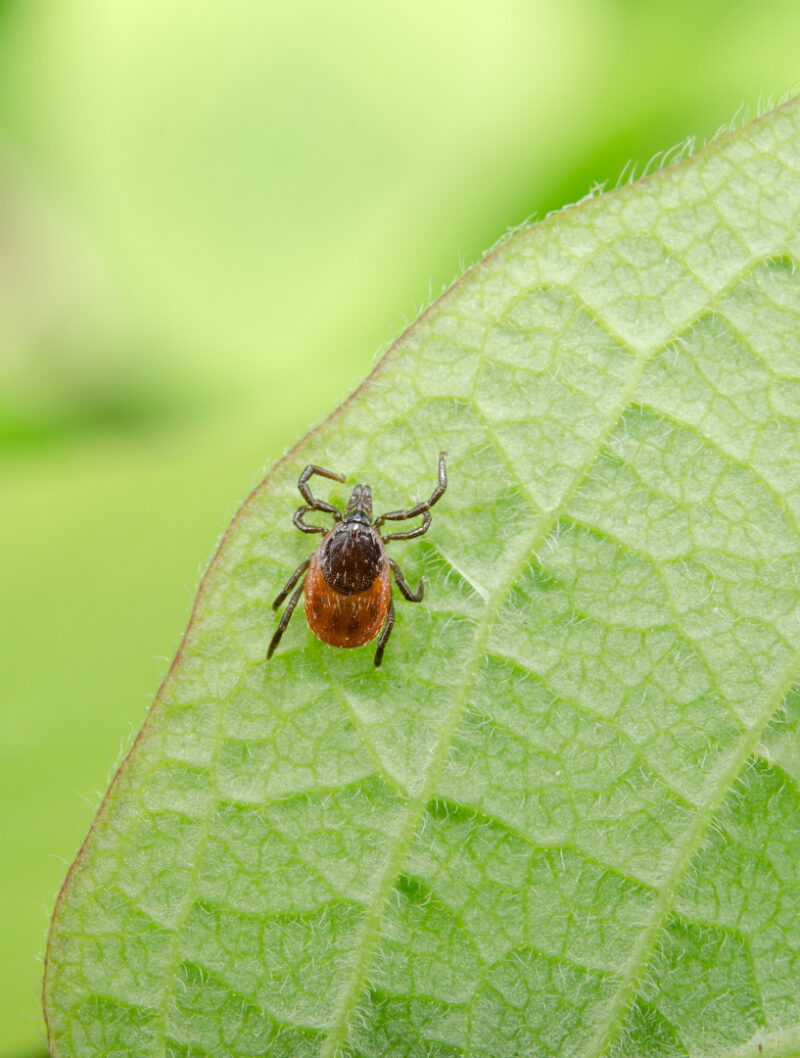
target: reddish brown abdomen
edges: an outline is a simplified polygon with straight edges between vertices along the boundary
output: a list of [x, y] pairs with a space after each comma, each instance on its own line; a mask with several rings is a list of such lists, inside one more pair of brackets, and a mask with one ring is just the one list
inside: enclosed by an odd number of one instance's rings
[[316, 636], [327, 644], [338, 647], [349, 648], [364, 645], [376, 637], [385, 621], [391, 596], [390, 569], [387, 561], [382, 564], [381, 570], [367, 590], [349, 595], [340, 594], [330, 587], [323, 576], [319, 563], [319, 552], [315, 552], [311, 562], [305, 582], [305, 608], [308, 624]]

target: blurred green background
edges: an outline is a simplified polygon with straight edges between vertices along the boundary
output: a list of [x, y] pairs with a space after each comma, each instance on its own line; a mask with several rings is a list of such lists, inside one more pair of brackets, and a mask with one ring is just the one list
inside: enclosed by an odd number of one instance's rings
[[293, 3], [193, 0], [0, 0], [0, 666], [1, 898], [0, 1058], [43, 1054], [38, 995], [47, 913], [116, 764], [141, 721], [183, 629], [200, 573], [225, 523], [258, 475], [369, 372], [375, 355], [428, 300], [511, 226], [581, 197], [596, 183], [615, 182], [629, 158], [641, 162], [693, 134], [702, 143], [743, 104], [781, 93], [800, 79], [800, 7], [795, 0], [754, 4], [748, 0], [559, 0]]

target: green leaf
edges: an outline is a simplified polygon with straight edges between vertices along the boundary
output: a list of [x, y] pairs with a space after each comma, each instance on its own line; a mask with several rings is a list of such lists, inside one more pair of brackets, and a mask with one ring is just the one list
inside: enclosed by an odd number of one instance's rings
[[[286, 1056], [562, 1056], [792, 1055], [800, 1053], [800, 688], [800, 232], [800, 102], [795, 101], [679, 165], [522, 231], [470, 271], [399, 340], [353, 397], [281, 461], [238, 512], [203, 582], [188, 632], [159, 696], [68, 877], [53, 916], [44, 997], [53, 1055]], [[382, 671], [372, 669], [373, 647], [341, 652], [315, 640], [298, 612], [271, 664], [264, 665], [273, 596], [315, 543], [292, 529], [298, 472], [312, 461], [372, 483], [378, 511], [413, 503], [431, 493], [439, 447], [449, 451], [450, 485], [425, 539], [389, 545], [412, 584], [424, 572], [431, 582], [420, 607], [401, 600]], [[348, 489], [324, 482], [319, 493], [343, 503]]]

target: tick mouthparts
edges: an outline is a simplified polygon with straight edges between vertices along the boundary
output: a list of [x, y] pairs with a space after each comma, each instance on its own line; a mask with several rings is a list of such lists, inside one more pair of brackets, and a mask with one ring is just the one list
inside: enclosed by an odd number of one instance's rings
[[372, 491], [369, 485], [363, 484], [357, 484], [354, 489], [348, 502], [345, 513], [345, 517], [358, 513], [363, 513], [370, 521], [372, 517]]

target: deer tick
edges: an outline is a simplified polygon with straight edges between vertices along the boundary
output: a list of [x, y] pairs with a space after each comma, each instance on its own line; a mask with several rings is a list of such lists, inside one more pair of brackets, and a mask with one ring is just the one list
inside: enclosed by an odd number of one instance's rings
[[[430, 509], [443, 495], [447, 486], [445, 452], [440, 452], [437, 485], [430, 498], [406, 510], [390, 511], [372, 521], [372, 492], [369, 485], [359, 483], [353, 490], [344, 513], [331, 504], [314, 498], [307, 483], [314, 474], [344, 483], [345, 477], [315, 465], [307, 465], [298, 479], [298, 488], [305, 502], [295, 513], [293, 522], [302, 532], [323, 534], [323, 539], [311, 556], [299, 565], [272, 604], [276, 611], [294, 589], [268, 648], [267, 659], [271, 658], [287, 627], [303, 590], [308, 624], [318, 639], [334, 647], [351, 648], [366, 644], [380, 634], [374, 660], [378, 668], [395, 621], [390, 581], [392, 573], [403, 598], [416, 603], [423, 599], [424, 577], [415, 591], [410, 588], [396, 562], [387, 555], [385, 544], [390, 541], [416, 538], [427, 532], [432, 520]], [[412, 519], [421, 516], [422, 524], [409, 530], [381, 535], [379, 529], [384, 523]], [[335, 524], [332, 529], [306, 523], [304, 517], [314, 510], [332, 515]]]

